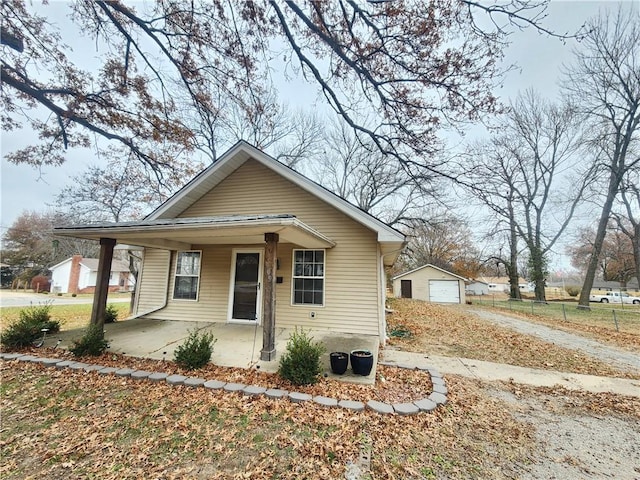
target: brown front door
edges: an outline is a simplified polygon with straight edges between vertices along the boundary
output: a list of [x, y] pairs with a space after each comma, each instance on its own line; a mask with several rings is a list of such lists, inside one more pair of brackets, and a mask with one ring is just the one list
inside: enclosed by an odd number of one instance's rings
[[412, 285], [411, 280], [401, 280], [401, 297], [404, 298], [412, 298]]

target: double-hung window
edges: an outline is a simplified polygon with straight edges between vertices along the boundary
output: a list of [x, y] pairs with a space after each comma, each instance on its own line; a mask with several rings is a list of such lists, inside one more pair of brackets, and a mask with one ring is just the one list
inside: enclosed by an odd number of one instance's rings
[[324, 302], [325, 260], [325, 254], [324, 250], [293, 250], [293, 305], [315, 305], [322, 306]]
[[173, 299], [197, 300], [198, 294], [201, 259], [201, 251], [182, 251], [177, 254], [174, 292]]

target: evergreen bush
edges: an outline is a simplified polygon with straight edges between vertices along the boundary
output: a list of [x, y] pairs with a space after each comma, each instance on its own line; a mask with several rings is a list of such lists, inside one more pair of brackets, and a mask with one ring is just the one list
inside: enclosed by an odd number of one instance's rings
[[99, 356], [108, 348], [109, 342], [104, 339], [104, 333], [99, 326], [91, 324], [85, 331], [84, 336], [73, 341], [73, 346], [69, 349], [73, 355], [77, 357], [88, 356]]
[[177, 347], [174, 353], [174, 360], [180, 367], [188, 370], [192, 370], [200, 368], [206, 365], [210, 360], [216, 340], [211, 332], [201, 333], [194, 329], [189, 335], [185, 342]]
[[0, 336], [0, 342], [2, 346], [11, 349], [32, 346], [33, 342], [42, 335], [42, 329], [48, 329], [49, 333], [57, 333], [60, 329], [60, 320], [55, 320], [50, 317], [51, 303], [48, 302], [44, 304], [36, 306], [31, 306], [19, 312], [19, 320], [9, 325], [5, 328]]
[[313, 338], [308, 335], [304, 330], [296, 330], [290, 336], [287, 344], [286, 351], [280, 359], [278, 372], [280, 376], [296, 385], [304, 385], [316, 383], [322, 371], [322, 367], [320, 359], [325, 350], [324, 346], [318, 342], [313, 342]]
[[105, 316], [104, 323], [113, 323], [117, 321], [118, 317], [118, 313], [117, 308], [112, 304], [108, 304], [105, 311]]

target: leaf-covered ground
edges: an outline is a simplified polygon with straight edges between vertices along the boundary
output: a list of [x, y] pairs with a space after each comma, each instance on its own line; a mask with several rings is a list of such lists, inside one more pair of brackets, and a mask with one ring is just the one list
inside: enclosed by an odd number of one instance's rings
[[[348, 462], [357, 462], [362, 451], [370, 451], [370, 470], [362, 478], [514, 478], [514, 464], [528, 464], [533, 439], [531, 427], [514, 420], [501, 402], [484, 395], [476, 382], [456, 377], [447, 377], [451, 401], [433, 413], [404, 417], [326, 408], [312, 404], [295, 404], [291, 402], [180, 386], [176, 387], [108, 375], [53, 369], [25, 362], [5, 361], [0, 364], [2, 376], [1, 401], [2, 415], [0, 476], [5, 479], [30, 478], [107, 479], [148, 478], [283, 478], [344, 478]], [[354, 386], [335, 382], [341, 386], [346, 396]]]
[[[584, 374], [631, 378], [640, 378], [637, 374], [625, 372], [584, 354], [543, 341], [531, 336], [521, 334], [509, 329], [493, 325], [474, 316], [466, 314], [462, 309], [406, 299], [389, 299], [388, 303], [394, 312], [387, 317], [388, 329], [391, 335], [390, 345], [398, 347], [404, 350], [444, 356], [454, 356], [527, 367]], [[404, 336], [403, 331], [411, 332], [409, 336]]]
[[[343, 479], [351, 462], [362, 466], [362, 479], [517, 478], [537, 472], [540, 465], [562, 466], [584, 460], [568, 456], [558, 461], [548, 453], [539, 438], [561, 418], [603, 421], [615, 418], [623, 427], [639, 423], [640, 399], [612, 395], [571, 392], [559, 388], [543, 389], [511, 384], [491, 383], [448, 375], [449, 403], [433, 412], [406, 417], [326, 408], [312, 403], [301, 404], [206, 389], [170, 385], [72, 370], [60, 370], [26, 362], [0, 361], [0, 405], [2, 416], [0, 432], [0, 478], [130, 479], [214, 478], [229, 479], [315, 478]], [[451, 354], [521, 365], [609, 375], [613, 369], [549, 344], [468, 318], [452, 309], [418, 302], [403, 301], [392, 304], [396, 311], [390, 318], [390, 330], [410, 332], [410, 337], [392, 339], [395, 346], [436, 354]], [[276, 376], [259, 371], [212, 366], [193, 372], [183, 372], [172, 363], [107, 354], [87, 361], [104, 365], [186, 374], [206, 378], [301, 391], [341, 399], [401, 402], [428, 395], [432, 387], [428, 373], [379, 366], [375, 386], [352, 385], [324, 378], [312, 387], [293, 387]], [[546, 425], [539, 425], [524, 413], [534, 401], [545, 410]], [[69, 353], [38, 348], [36, 355], [69, 357]], [[576, 440], [558, 431], [553, 444]], [[604, 452], [617, 446], [598, 442]], [[361, 459], [370, 456], [370, 467]]]

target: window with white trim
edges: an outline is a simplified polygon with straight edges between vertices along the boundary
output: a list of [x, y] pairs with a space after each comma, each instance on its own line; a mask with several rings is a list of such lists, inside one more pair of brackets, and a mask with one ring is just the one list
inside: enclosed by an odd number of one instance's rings
[[324, 305], [325, 256], [324, 250], [293, 250], [293, 294], [292, 303], [295, 305]]
[[201, 255], [201, 251], [182, 251], [177, 253], [175, 278], [173, 299], [197, 300], [198, 296], [199, 281], [200, 273]]

